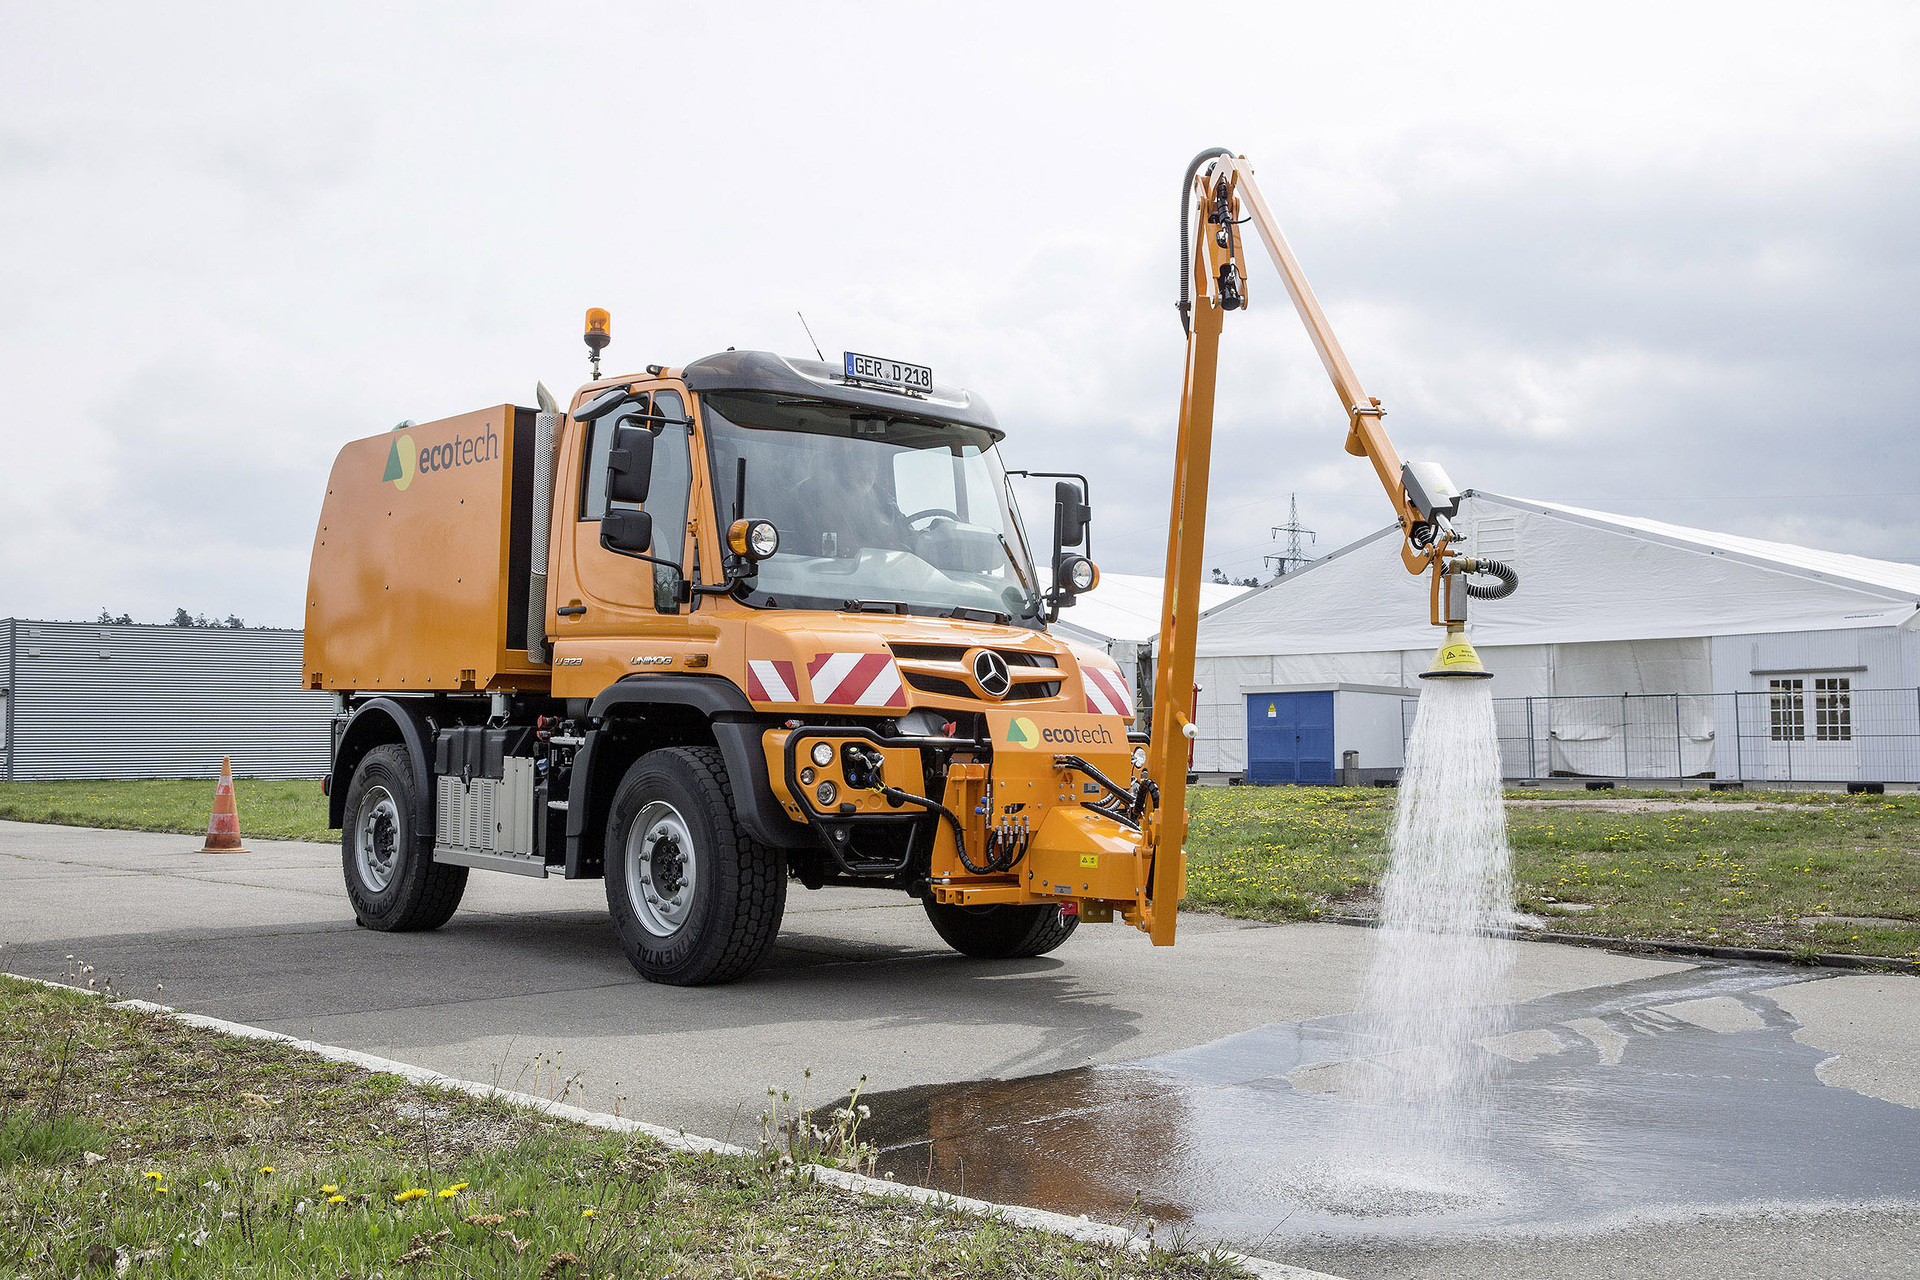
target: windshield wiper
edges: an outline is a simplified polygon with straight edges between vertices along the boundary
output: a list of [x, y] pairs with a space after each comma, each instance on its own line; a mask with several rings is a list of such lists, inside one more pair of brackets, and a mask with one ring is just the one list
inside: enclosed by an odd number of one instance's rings
[[952, 619], [994, 623], [1009, 626], [1013, 621], [1012, 615], [1001, 611], [967, 606], [957, 606], [949, 611], [945, 616]]
[[1035, 610], [1038, 599], [1038, 593], [1029, 581], [1003, 533], [996, 532], [995, 536], [1022, 587], [1027, 591], [1029, 599], [1029, 611], [1022, 616], [1037, 617]]
[[907, 614], [911, 613], [911, 606], [905, 602], [895, 601], [849, 599], [843, 602], [842, 611], [857, 613], [876, 613]]

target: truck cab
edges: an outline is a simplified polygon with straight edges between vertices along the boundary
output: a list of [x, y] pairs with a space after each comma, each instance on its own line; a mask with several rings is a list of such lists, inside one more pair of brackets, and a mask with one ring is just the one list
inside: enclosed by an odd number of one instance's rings
[[433, 928], [452, 916], [471, 869], [605, 879], [615, 936], [642, 976], [679, 985], [726, 981], [750, 972], [776, 937], [790, 881], [901, 890], [920, 899], [941, 936], [962, 953], [990, 957], [1036, 955], [1063, 944], [1083, 918], [1145, 923], [1151, 912], [1150, 802], [1132, 689], [1109, 657], [1050, 635], [1047, 624], [1098, 578], [1087, 557], [1085, 484], [1062, 477], [1043, 574], [998, 454], [1003, 432], [985, 402], [918, 367], [848, 355], [843, 365], [731, 350], [675, 368], [591, 381], [566, 406], [501, 407], [348, 444], [336, 462], [316, 542], [308, 595], [305, 683], [341, 694], [328, 787], [349, 897], [362, 924], [385, 929]]

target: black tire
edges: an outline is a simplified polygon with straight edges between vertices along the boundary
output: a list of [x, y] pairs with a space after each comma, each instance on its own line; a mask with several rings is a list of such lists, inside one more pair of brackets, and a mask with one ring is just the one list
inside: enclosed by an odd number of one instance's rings
[[426, 931], [443, 925], [456, 911], [467, 883], [468, 868], [435, 863], [412, 825], [417, 784], [406, 749], [399, 745], [384, 745], [370, 750], [357, 765], [345, 800], [342, 836], [343, 868], [348, 896], [361, 926], [383, 931]]
[[971, 907], [937, 904], [929, 901], [924, 903], [928, 918], [939, 935], [952, 949], [975, 958], [1000, 959], [1040, 956], [1060, 947], [1073, 933], [1080, 918], [1062, 914], [1057, 906], [992, 905]]
[[684, 986], [724, 983], [745, 975], [761, 960], [777, 936], [785, 907], [787, 880], [782, 854], [757, 842], [739, 822], [723, 757], [716, 747], [694, 746], [657, 749], [636, 760], [621, 782], [611, 803], [603, 853], [605, 887], [615, 932], [631, 965], [650, 982]]

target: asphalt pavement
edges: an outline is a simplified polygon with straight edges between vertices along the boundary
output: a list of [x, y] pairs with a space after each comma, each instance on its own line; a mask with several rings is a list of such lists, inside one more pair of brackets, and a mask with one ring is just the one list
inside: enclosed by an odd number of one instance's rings
[[[601, 884], [474, 873], [459, 914], [432, 934], [380, 934], [355, 927], [343, 892], [337, 846], [260, 841], [248, 855], [200, 855], [193, 837], [0, 823], [0, 970], [57, 979], [85, 965], [121, 993], [545, 1095], [567, 1087], [571, 1101], [716, 1138], [752, 1141], [771, 1086], [829, 1103], [863, 1077], [882, 1100], [1028, 1078], [1203, 1077], [1289, 1027], [1334, 1027], [1356, 1009], [1373, 943], [1371, 931], [1326, 924], [1268, 925], [1186, 914], [1177, 947], [1157, 949], [1124, 925], [1087, 926], [1051, 957], [984, 963], [951, 954], [904, 895], [793, 888], [780, 940], [762, 969], [730, 987], [683, 989], [645, 984], [629, 968], [611, 936]], [[1920, 979], [1803, 971], [1722, 976], [1713, 965], [1522, 942], [1501, 996], [1559, 1039], [1544, 1059], [1573, 1081], [1605, 1076], [1610, 1041], [1586, 1024], [1652, 1025], [1679, 1070], [1705, 1082], [1669, 1098], [1675, 1108], [1699, 1108], [1722, 1077], [1748, 1081], [1727, 1106], [1839, 1107], [1832, 1114], [1884, 1136], [1870, 1158], [1920, 1169], [1920, 1015]], [[1893, 1178], [1847, 1177], [1760, 1200], [1721, 1190], [1702, 1201], [1624, 1210], [1492, 1221], [1478, 1237], [1385, 1224], [1378, 1233], [1269, 1231], [1259, 1252], [1344, 1275], [1920, 1276], [1920, 1196]], [[1300, 1091], [1297, 1063], [1237, 1074], [1246, 1099]], [[1770, 1065], [1743, 1073], [1723, 1069], [1722, 1048]], [[1540, 1069], [1523, 1083], [1547, 1097], [1566, 1092]], [[1106, 1145], [1130, 1141], [1125, 1128], [1084, 1139]], [[1045, 1185], [1028, 1185], [1026, 1201], [1050, 1208]], [[1217, 1234], [1251, 1245], [1242, 1222]]]

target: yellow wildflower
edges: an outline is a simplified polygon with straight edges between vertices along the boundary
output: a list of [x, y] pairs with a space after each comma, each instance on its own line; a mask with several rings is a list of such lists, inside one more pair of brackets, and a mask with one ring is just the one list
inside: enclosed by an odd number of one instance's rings
[[347, 1200], [346, 1196], [339, 1194], [333, 1194], [328, 1199], [328, 1203], [343, 1203]]
[[154, 1180], [157, 1182], [164, 1180], [164, 1174], [157, 1171], [148, 1171], [141, 1175], [145, 1178]]
[[396, 1194], [393, 1198], [396, 1203], [404, 1203], [427, 1196], [431, 1193], [426, 1188], [412, 1188]]
[[321, 1189], [322, 1194], [333, 1195], [339, 1191], [338, 1186], [333, 1184], [326, 1184]]
[[596, 1210], [590, 1207], [582, 1210], [581, 1218], [591, 1218], [595, 1216]]
[[259, 1170], [259, 1174], [272, 1174], [276, 1172], [275, 1166], [262, 1166]]
[[438, 1198], [445, 1199], [453, 1198], [470, 1185], [465, 1182], [461, 1182], [443, 1189], [437, 1193]]

